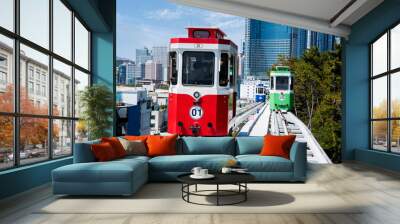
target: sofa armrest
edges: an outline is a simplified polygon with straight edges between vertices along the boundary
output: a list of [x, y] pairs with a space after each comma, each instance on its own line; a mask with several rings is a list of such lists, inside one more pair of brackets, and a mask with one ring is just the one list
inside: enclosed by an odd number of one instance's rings
[[295, 181], [304, 181], [306, 180], [307, 166], [307, 156], [306, 143], [304, 142], [296, 142], [298, 141], [294, 142], [291, 148], [290, 155], [290, 159], [293, 163], [294, 169], [293, 173], [293, 177]]
[[92, 144], [96, 144], [100, 142], [99, 140], [95, 140], [95, 141], [84, 142], [80, 143], [75, 143], [74, 148], [73, 159], [73, 163], [78, 163], [95, 162], [96, 160], [91, 150], [91, 146]]

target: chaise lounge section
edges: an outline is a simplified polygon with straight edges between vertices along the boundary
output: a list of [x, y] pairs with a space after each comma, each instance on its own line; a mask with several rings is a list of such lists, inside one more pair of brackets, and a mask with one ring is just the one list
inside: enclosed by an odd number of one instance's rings
[[274, 156], [259, 156], [260, 151], [263, 145], [263, 137], [183, 137], [177, 139], [176, 150], [177, 155], [156, 156], [152, 158], [145, 156], [128, 156], [121, 159], [104, 162], [97, 162], [91, 150], [91, 145], [100, 141], [94, 141], [75, 144], [74, 163], [53, 170], [53, 194], [80, 195], [132, 195], [142, 186], [149, 181], [155, 182], [168, 181], [176, 181], [176, 177], [181, 174], [190, 172], [192, 168], [198, 166], [206, 168], [213, 172], [217, 172], [231, 160], [236, 160], [241, 167], [246, 169], [256, 177], [256, 181], [263, 182], [304, 182], [306, 178], [306, 143], [296, 142], [291, 146], [290, 159]]

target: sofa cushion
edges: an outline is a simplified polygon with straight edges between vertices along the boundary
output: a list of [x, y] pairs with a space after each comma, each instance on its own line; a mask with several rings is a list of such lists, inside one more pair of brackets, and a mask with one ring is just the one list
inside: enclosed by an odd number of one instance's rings
[[173, 155], [177, 154], [176, 144], [176, 140], [178, 136], [179, 135], [176, 134], [172, 135], [165, 136], [155, 135], [149, 135], [146, 141], [148, 149], [148, 156], [155, 157], [153, 156]]
[[97, 161], [101, 162], [113, 160], [119, 158], [116, 154], [116, 153], [111, 144], [107, 142], [103, 142], [98, 144], [93, 144], [91, 145], [91, 149]]
[[236, 140], [236, 155], [253, 154], [258, 154], [260, 153], [263, 146], [264, 139], [263, 136], [251, 136], [247, 137], [237, 137]]
[[293, 165], [292, 161], [289, 160], [282, 157], [274, 156], [270, 156], [250, 155], [239, 155], [235, 157], [238, 161], [241, 168], [247, 168], [249, 172], [292, 172], [293, 170]]
[[120, 141], [126, 152], [126, 155], [138, 155], [143, 156], [147, 155], [147, 150], [145, 142], [140, 140], [135, 140], [133, 141], [127, 140], [123, 138], [119, 138]]
[[234, 155], [235, 151], [235, 143], [233, 137], [182, 137], [182, 154], [190, 155], [209, 154], [219, 154]]
[[147, 140], [148, 135], [135, 136], [127, 135], [128, 136], [123, 136], [123, 138], [127, 140], [132, 141], [138, 140], [145, 141]]
[[[103, 162], [79, 163], [67, 165], [53, 170], [53, 181], [62, 182], [128, 182], [132, 181], [132, 177], [134, 172], [142, 172], [148, 169], [144, 169], [145, 166], [147, 166], [146, 162], [138, 159], [124, 159], [115, 161]], [[147, 176], [147, 172], [142, 174]]]
[[271, 135], [267, 134], [269, 135], [264, 136], [264, 144], [262, 149], [260, 155], [265, 156], [278, 156], [283, 157], [287, 159], [290, 159], [290, 150], [297, 136], [293, 135], [287, 135], [277, 136]]
[[103, 142], [106, 142], [110, 144], [114, 150], [115, 154], [118, 157], [116, 158], [121, 158], [126, 156], [126, 152], [124, 148], [119, 139], [120, 138], [114, 137], [104, 137], [100, 140]]
[[193, 167], [202, 167], [208, 169], [213, 172], [219, 171], [227, 162], [228, 160], [235, 159], [232, 155], [222, 155], [210, 154], [208, 155], [185, 155], [163, 156], [155, 157], [149, 160], [149, 170], [154, 172], [155, 171], [159, 171], [168, 172], [172, 171], [177, 172], [190, 172]]

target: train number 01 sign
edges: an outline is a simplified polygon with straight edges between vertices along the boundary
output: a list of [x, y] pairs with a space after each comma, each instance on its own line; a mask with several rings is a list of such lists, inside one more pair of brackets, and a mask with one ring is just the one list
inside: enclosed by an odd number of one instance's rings
[[195, 120], [196, 120], [200, 119], [203, 115], [203, 111], [201, 107], [199, 106], [194, 106], [190, 108], [189, 113], [191, 118]]

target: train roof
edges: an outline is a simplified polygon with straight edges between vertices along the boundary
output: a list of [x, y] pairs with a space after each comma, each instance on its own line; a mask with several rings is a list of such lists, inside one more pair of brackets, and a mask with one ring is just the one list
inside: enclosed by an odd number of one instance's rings
[[292, 76], [292, 74], [290, 70], [290, 67], [288, 66], [276, 66], [271, 69], [270, 76]]
[[214, 27], [187, 27], [187, 37], [181, 37], [171, 38], [170, 40], [170, 44], [175, 44], [179, 43], [186, 44], [216, 44], [229, 45], [236, 49], [238, 49], [237, 45], [232, 41], [228, 39], [223, 39], [227, 36], [226, 35], [221, 29]]

